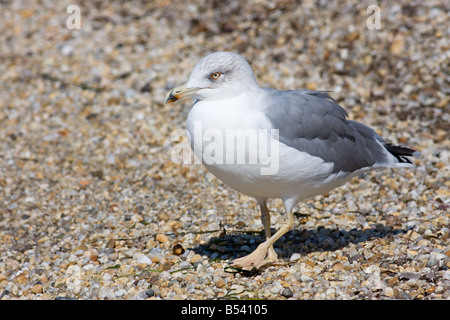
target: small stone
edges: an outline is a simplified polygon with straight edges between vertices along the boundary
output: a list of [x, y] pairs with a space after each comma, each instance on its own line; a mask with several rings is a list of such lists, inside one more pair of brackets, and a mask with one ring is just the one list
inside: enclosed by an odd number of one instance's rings
[[152, 263], [152, 261], [145, 255], [141, 253], [138, 253], [134, 255], [134, 259], [137, 263], [151, 265]]
[[385, 287], [383, 291], [384, 295], [390, 298], [392, 298], [394, 295], [394, 289], [391, 287]]
[[119, 289], [119, 290], [115, 292], [115, 296], [117, 297], [121, 297], [125, 295], [126, 293], [127, 292], [123, 289]]
[[306, 88], [309, 90], [316, 90], [317, 88], [317, 87], [316, 83], [312, 82], [307, 82], [306, 84]]
[[290, 288], [285, 288], [284, 290], [283, 288], [281, 295], [286, 298], [290, 298], [292, 297], [294, 293], [293, 292]]
[[435, 292], [435, 286], [431, 285], [433, 286], [431, 286], [426, 289], [426, 293], [430, 295], [431, 294]]
[[221, 288], [225, 286], [226, 285], [224, 281], [220, 279], [221, 280], [217, 280], [215, 283], [215, 285], [217, 288]]
[[335, 288], [330, 288], [326, 290], [326, 293], [327, 299], [334, 299], [335, 297], [336, 292]]
[[415, 272], [404, 272], [399, 274], [398, 277], [401, 280], [418, 280], [420, 278], [420, 274]]
[[36, 284], [32, 287], [31, 291], [32, 293], [37, 294], [41, 293], [43, 292], [43, 288], [42, 284]]
[[366, 274], [372, 274], [376, 273], [375, 274], [380, 272], [380, 270], [378, 266], [374, 265], [371, 265], [364, 269], [364, 271]]
[[61, 53], [66, 56], [69, 56], [73, 51], [73, 47], [70, 45], [64, 45], [61, 50]]
[[155, 238], [155, 240], [161, 243], [164, 243], [168, 241], [168, 237], [166, 235], [162, 234], [157, 234]]
[[5, 289], [0, 295], [0, 299], [4, 297], [5, 296], [6, 296], [10, 295], [10, 291]]
[[145, 296], [147, 297], [151, 297], [155, 296], [155, 291], [153, 289], [149, 289], [145, 291], [144, 292]]
[[113, 252], [115, 253], [111, 253], [108, 257], [107, 256], [108, 260], [114, 261], [118, 259], [119, 258], [119, 254], [117, 252]]
[[159, 263], [160, 262], [160, 258], [158, 257], [152, 257], [151, 259], [152, 263]]
[[235, 294], [239, 294], [243, 292], [244, 292], [245, 288], [241, 285], [232, 285], [231, 288], [231, 290], [235, 290], [232, 292]]
[[87, 253], [91, 261], [96, 261], [98, 258], [98, 251], [94, 248], [92, 248], [88, 250]]
[[449, 281], [450, 279], [450, 270], [446, 270], [444, 273], [443, 277], [441, 278], [444, 280]]
[[290, 260], [291, 262], [299, 260], [301, 257], [302, 256], [298, 253], [293, 253], [290, 258]]
[[390, 53], [394, 54], [392, 55], [397, 55], [401, 53], [403, 51], [405, 43], [405, 40], [403, 36], [399, 35], [397, 36], [396, 36], [390, 46]]
[[432, 267], [438, 265], [439, 265], [440, 260], [435, 257], [431, 257], [433, 258], [430, 258], [427, 262], [426, 266], [428, 267]]
[[342, 270], [343, 268], [343, 267], [342, 263], [338, 261], [339, 262], [334, 263], [332, 267], [333, 270], [335, 271]]
[[149, 81], [139, 90], [144, 93], [145, 92], [151, 92], [152, 90], [152, 85], [151, 81]]
[[88, 180], [80, 180], [79, 183], [82, 187], [87, 187], [85, 186], [89, 185], [90, 181]]

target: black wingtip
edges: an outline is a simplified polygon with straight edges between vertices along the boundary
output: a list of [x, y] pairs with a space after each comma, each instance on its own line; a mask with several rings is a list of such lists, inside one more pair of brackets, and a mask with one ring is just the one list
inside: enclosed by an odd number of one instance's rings
[[414, 157], [418, 157], [420, 156], [420, 152], [406, 147], [394, 145], [389, 143], [385, 143], [384, 145], [387, 150], [394, 156], [395, 156], [400, 163], [408, 163], [412, 164], [412, 163], [407, 157], [409, 156]]

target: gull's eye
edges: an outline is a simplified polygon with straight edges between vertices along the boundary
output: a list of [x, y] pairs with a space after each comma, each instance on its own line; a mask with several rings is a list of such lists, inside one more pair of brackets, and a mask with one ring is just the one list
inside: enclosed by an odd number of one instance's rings
[[215, 80], [220, 78], [222, 74], [219, 72], [215, 72], [213, 73], [212, 73], [210, 77], [211, 77], [211, 79]]

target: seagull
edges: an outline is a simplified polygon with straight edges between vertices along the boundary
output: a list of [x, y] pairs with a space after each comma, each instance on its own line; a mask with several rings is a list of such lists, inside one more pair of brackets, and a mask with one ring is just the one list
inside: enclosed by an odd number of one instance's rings
[[[207, 170], [231, 188], [255, 198], [259, 205], [266, 239], [251, 254], [234, 260], [232, 265], [245, 269], [256, 269], [280, 263], [272, 245], [294, 226], [294, 207], [300, 201], [326, 193], [362, 173], [378, 169], [414, 166], [408, 156], [418, 157], [420, 153], [412, 149], [388, 143], [372, 129], [361, 123], [349, 120], [347, 112], [325, 91], [314, 91], [305, 89], [284, 91], [270, 88], [259, 87], [255, 76], [248, 62], [241, 55], [231, 52], [215, 52], [205, 57], [198, 62], [185, 85], [172, 89], [166, 96], [164, 105], [190, 97], [195, 99], [186, 121], [188, 141], [194, 153], [202, 162]], [[285, 223], [272, 236], [270, 226], [270, 213], [267, 207], [267, 200], [276, 198], [282, 199], [287, 215]]]

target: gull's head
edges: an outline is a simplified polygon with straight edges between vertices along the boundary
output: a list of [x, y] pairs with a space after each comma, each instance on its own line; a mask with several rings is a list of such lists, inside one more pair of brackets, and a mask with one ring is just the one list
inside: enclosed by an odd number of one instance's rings
[[205, 57], [197, 63], [188, 81], [185, 85], [175, 88], [168, 93], [165, 99], [165, 104], [173, 102], [186, 97], [194, 97], [199, 100], [206, 101], [226, 99], [232, 98], [246, 91], [253, 90], [258, 87], [254, 74], [250, 66], [246, 60], [238, 54], [230, 52], [216, 52]]

